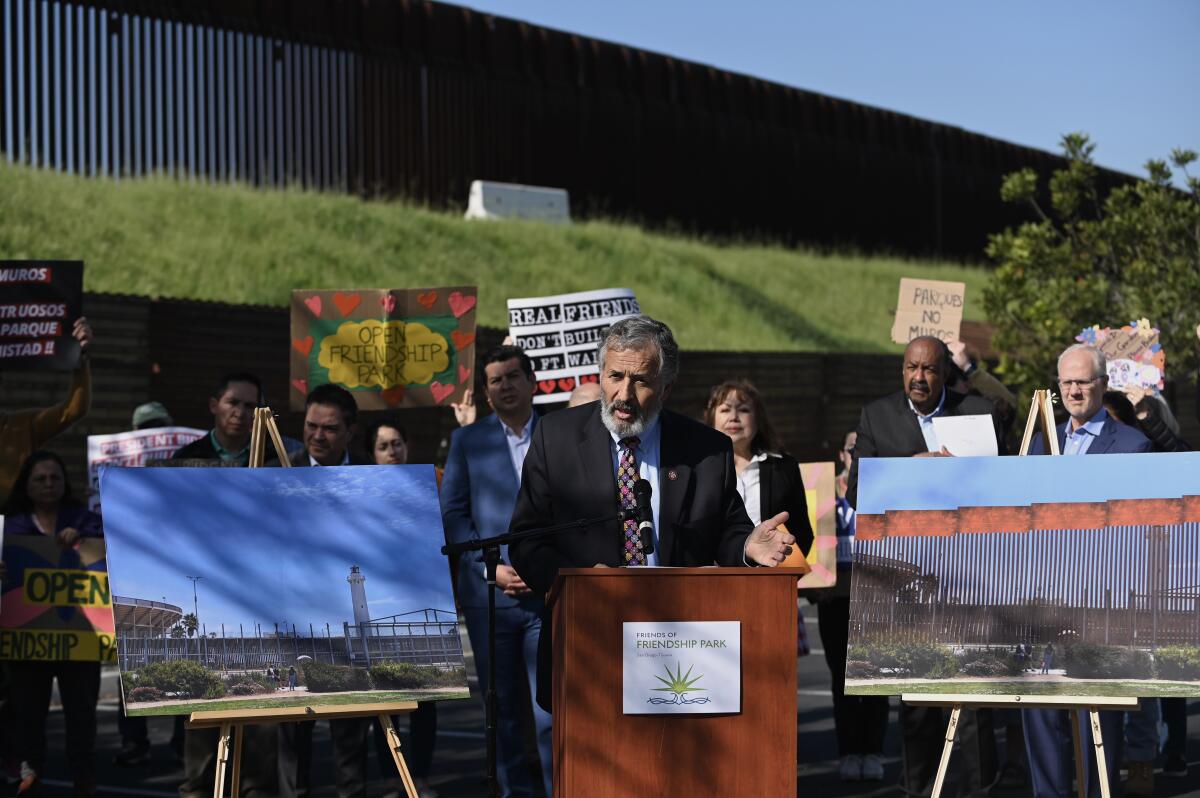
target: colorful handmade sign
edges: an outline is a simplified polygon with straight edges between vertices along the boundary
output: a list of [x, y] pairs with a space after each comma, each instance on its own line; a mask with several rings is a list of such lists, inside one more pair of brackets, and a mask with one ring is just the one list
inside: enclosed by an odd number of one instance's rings
[[0, 369], [69, 370], [75, 368], [79, 359], [80, 349], [73, 336], [73, 324], [81, 314], [83, 263], [79, 261], [0, 261]]
[[1083, 330], [1074, 340], [1095, 346], [1106, 356], [1110, 390], [1122, 390], [1127, 384], [1160, 392], [1164, 386], [1165, 354], [1159, 342], [1160, 331], [1144, 317], [1119, 328], [1100, 328], [1098, 324]]
[[2, 559], [7, 571], [0, 608], [0, 660], [114, 662], [116, 653], [115, 627], [103, 539], [84, 538], [72, 547], [62, 547], [54, 538], [38, 535], [7, 535], [4, 540]]
[[460, 400], [472, 384], [476, 333], [476, 289], [472, 286], [415, 289], [329, 290], [293, 290], [291, 321], [290, 404], [293, 410], [303, 409], [306, 394], [319, 384], [334, 383], [350, 390], [363, 410], [445, 405]]

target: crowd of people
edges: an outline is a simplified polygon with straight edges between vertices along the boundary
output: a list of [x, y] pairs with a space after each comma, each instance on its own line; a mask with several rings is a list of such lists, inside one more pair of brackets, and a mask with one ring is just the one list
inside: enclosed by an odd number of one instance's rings
[[[533, 405], [537, 382], [530, 357], [509, 343], [481, 356], [477, 384], [492, 412], [477, 419], [470, 398], [453, 408], [458, 422], [439, 481], [445, 540], [458, 543], [630, 509], [636, 480], [652, 483], [653, 528], [647, 532], [634, 521], [613, 520], [603, 535], [568, 535], [504, 546], [492, 585], [481, 554], [462, 555], [451, 568], [456, 599], [471, 644], [482, 693], [488, 689], [488, 598], [495, 594], [495, 673], [498, 704], [498, 775], [504, 796], [552, 795], [550, 641], [544, 598], [560, 567], [666, 565], [774, 566], [814, 540], [800, 470], [771, 423], [766, 400], [749, 380], [733, 378], [714, 387], [699, 421], [665, 409], [679, 369], [678, 347], [668, 326], [642, 315], [614, 323], [599, 344], [600, 381], [579, 385], [567, 408], [541, 415]], [[940, 416], [989, 415], [1001, 455], [1013, 449], [1018, 400], [962, 344], [918, 337], [904, 349], [900, 390], [864, 406], [857, 428], [839, 436], [837, 490], [837, 588], [806, 592], [800, 599], [816, 604], [819, 632], [830, 674], [841, 779], [881, 781], [889, 710], [887, 697], [844, 694], [859, 461], [866, 457], [947, 457], [932, 420]], [[84, 537], [102, 536], [102, 521], [73, 494], [64, 462], [45, 445], [87, 412], [91, 399], [90, 326], [81, 318], [73, 329], [83, 354], [64, 402], [44, 409], [0, 416], [0, 497], [7, 535], [46, 535], [68, 548]], [[57, 680], [66, 724], [66, 744], [77, 796], [95, 794], [94, 747], [100, 664], [76, 662], [8, 662], [9, 692], [1, 717], [4, 776], [13, 788], [34, 795], [46, 761], [45, 726], [52, 682]], [[959, 725], [958, 794], [983, 795], [996, 784], [1028, 783], [1037, 797], [1071, 795], [1071, 720], [1065, 710], [965, 711]], [[1064, 455], [1188, 450], [1163, 397], [1135, 388], [1108, 392], [1104, 355], [1091, 346], [1068, 346], [1058, 361], [1058, 388], [1068, 418], [1056, 431]], [[395, 416], [378, 417], [361, 432], [354, 395], [330, 383], [308, 392], [298, 449], [287, 455], [291, 466], [402, 465], [413, 461], [405, 428]], [[1122, 759], [1130, 770], [1125, 795], [1151, 794], [1160, 715], [1167, 728], [1164, 775], [1185, 775], [1186, 710], [1182, 699], [1144, 700], [1134, 713], [1103, 713], [1110, 784]], [[242, 795], [308, 795], [314, 721], [244, 728]], [[262, 383], [254, 373], [231, 373], [216, 380], [207, 404], [214, 420], [208, 433], [176, 452], [175, 459], [248, 466], [254, 409], [262, 404]], [[937, 772], [947, 720], [941, 708], [900, 704], [901, 785], [911, 795], [929, 795]], [[386, 737], [376, 720], [329, 720], [339, 796], [365, 796], [369, 736], [374, 736], [379, 762], [391, 764]], [[177, 719], [173, 744], [184, 762], [182, 797], [212, 794], [218, 732], [185, 730]], [[405, 753], [418, 782], [428, 776], [435, 753], [437, 706], [428, 702], [409, 715], [411, 741]], [[122, 748], [116, 764], [135, 766], [149, 753], [146, 719], [121, 715]], [[166, 408], [151, 402], [134, 412], [134, 428], [171, 423]], [[1052, 641], [1029, 641], [1030, 667], [1052, 668]], [[540, 772], [525, 757], [525, 738], [536, 740]], [[296, 689], [296, 670], [278, 672], [280, 689]], [[1088, 790], [1097, 795], [1095, 763], [1089, 756]], [[998, 750], [995, 728], [1006, 727], [1005, 751]], [[1047, 448], [1040, 435], [1033, 440], [1031, 454]]]

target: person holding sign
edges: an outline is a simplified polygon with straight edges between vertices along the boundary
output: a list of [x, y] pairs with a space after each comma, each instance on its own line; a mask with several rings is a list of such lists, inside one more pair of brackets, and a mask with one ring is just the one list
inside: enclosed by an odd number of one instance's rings
[[[24, 789], [36, 784], [46, 760], [45, 726], [53, 684], [57, 679], [66, 725], [66, 754], [72, 773], [76, 795], [91, 795], [95, 793], [94, 750], [96, 731], [96, 709], [100, 685], [100, 661], [17, 660], [11, 663], [11, 710], [7, 716], [10, 728], [6, 737], [17, 744], [17, 754], [22, 762], [22, 784]], [[102, 537], [101, 519], [72, 494], [62, 459], [53, 452], [36, 451], [22, 463], [11, 494], [3, 508], [5, 536], [38, 535], [53, 537], [63, 549], [72, 548], [83, 537]], [[5, 579], [4, 589], [8, 589], [6, 568], [0, 561], [0, 579]]]
[[[590, 517], [614, 516], [613, 520], [598, 529], [517, 543], [510, 548], [513, 564], [538, 596], [548, 593], [560, 568], [660, 565], [667, 566], [776, 566], [790, 554], [796, 539], [781, 527], [790, 516], [784, 511], [753, 526], [737, 491], [732, 446], [729, 437], [691, 419], [662, 409], [678, 374], [679, 350], [669, 326], [646, 316], [634, 316], [614, 323], [602, 336], [598, 349], [601, 401], [554, 412], [534, 429], [510, 526], [512, 532], [537, 529]], [[618, 509], [633, 509], [622, 496], [630, 493], [637, 477], [651, 482], [653, 552], [647, 552], [636, 521], [620, 522], [614, 517]], [[538, 704], [549, 709], [551, 698], [551, 640], [545, 627], [538, 652]]]
[[46, 408], [8, 413], [0, 412], [0, 505], [7, 501], [20, 464], [35, 450], [82, 418], [89, 411], [91, 398], [91, 378], [88, 355], [93, 339], [92, 331], [85, 317], [80, 316], [74, 323], [72, 333], [80, 348], [79, 364], [72, 373], [72, 382], [68, 396], [63, 402]]

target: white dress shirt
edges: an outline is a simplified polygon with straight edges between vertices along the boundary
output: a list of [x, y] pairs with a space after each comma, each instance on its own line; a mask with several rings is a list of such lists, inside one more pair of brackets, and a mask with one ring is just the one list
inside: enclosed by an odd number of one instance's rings
[[937, 438], [933, 423], [933, 418], [942, 415], [944, 410], [945, 389], [943, 388], [937, 407], [927, 415], [921, 414], [912, 403], [911, 399], [907, 400], [909, 407], [916, 416], [926, 445], [929, 452], [938, 452], [941, 448]]
[[531, 430], [535, 416], [531, 413], [520, 433], [516, 433], [501, 421], [510, 455], [511, 460], [519, 483], [521, 478], [524, 460], [528, 452], [531, 441]]
[[772, 455], [763, 452], [753, 456], [748, 464], [737, 477], [737, 490], [743, 501], [747, 513], [755, 527], [762, 522], [761, 501], [761, 473], [760, 464]]

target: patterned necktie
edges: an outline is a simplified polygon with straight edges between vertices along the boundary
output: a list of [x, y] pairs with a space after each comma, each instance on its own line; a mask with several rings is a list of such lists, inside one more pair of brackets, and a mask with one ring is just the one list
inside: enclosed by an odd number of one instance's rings
[[[620, 440], [619, 459], [617, 474], [617, 483], [619, 491], [619, 509], [628, 511], [635, 510], [636, 500], [634, 494], [634, 486], [639, 477], [635, 451], [640, 442], [635, 436]], [[640, 545], [637, 518], [629, 518], [624, 521], [624, 565], [641, 566], [647, 565], [645, 555]]]

